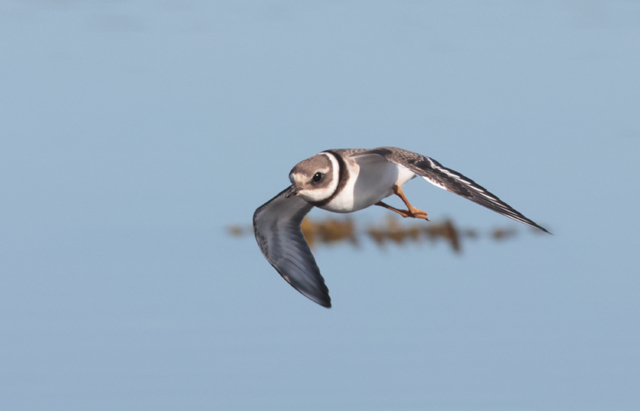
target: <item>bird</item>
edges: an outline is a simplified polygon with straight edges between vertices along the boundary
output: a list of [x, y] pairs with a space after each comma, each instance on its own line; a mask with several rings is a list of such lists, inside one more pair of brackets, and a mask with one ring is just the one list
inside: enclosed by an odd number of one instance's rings
[[[546, 229], [529, 219], [483, 187], [458, 172], [443, 166], [432, 158], [400, 148], [390, 147], [380, 147], [372, 149], [332, 149], [323, 151], [296, 164], [288, 175], [292, 184], [257, 209], [253, 216], [253, 225], [256, 241], [265, 258], [287, 282], [302, 294], [323, 307], [331, 308], [331, 300], [328, 289], [300, 226], [305, 215], [314, 207], [337, 213], [349, 213], [358, 211], [374, 205], [386, 208], [406, 218], [428, 219], [427, 213], [411, 204], [404, 193], [403, 186], [418, 175], [436, 186], [459, 195], [498, 213], [515, 220], [548, 233]], [[398, 209], [381, 201], [392, 195], [398, 196], [406, 206], [406, 210]]]

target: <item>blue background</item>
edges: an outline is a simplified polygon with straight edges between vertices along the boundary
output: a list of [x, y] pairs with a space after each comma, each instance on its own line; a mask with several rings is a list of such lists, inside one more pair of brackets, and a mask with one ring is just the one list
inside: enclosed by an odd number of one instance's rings
[[[640, 263], [638, 233], [640, 122], [640, 3], [633, 1], [488, 1], [484, 2], [248, 1], [4, 1], [0, 5], [0, 404], [3, 410], [357, 410], [640, 410]], [[287, 173], [295, 163], [324, 149], [392, 145], [420, 152], [470, 177], [555, 234], [551, 236], [526, 235], [502, 244], [479, 240], [458, 256], [444, 246], [374, 247], [320, 247], [314, 252], [333, 296], [334, 309], [322, 309], [291, 289], [264, 260], [252, 238], [230, 238], [224, 226], [249, 222], [254, 209], [288, 185]], [[459, 225], [485, 228], [514, 222], [417, 179], [404, 188], [412, 202], [436, 220], [451, 216]], [[375, 207], [353, 216], [362, 224], [384, 218], [389, 212]], [[310, 216], [323, 219], [328, 213], [315, 209]]]

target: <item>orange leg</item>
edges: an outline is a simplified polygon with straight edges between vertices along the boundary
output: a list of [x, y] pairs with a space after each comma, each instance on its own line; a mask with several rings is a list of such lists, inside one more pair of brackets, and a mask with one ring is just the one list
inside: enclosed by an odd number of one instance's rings
[[408, 210], [400, 210], [389, 205], [383, 202], [380, 202], [375, 205], [381, 206], [395, 212], [399, 214], [404, 218], [408, 217], [415, 218], [419, 218], [429, 220], [426, 212], [418, 209], [409, 203], [401, 188], [395, 185], [394, 185], [393, 189], [394, 193], [400, 197], [406, 206], [407, 206]]
[[403, 218], [410, 217], [410, 215], [408, 211], [406, 210], [400, 210], [389, 205], [381, 201], [375, 204], [376, 205], [381, 206], [397, 213], [401, 215]]

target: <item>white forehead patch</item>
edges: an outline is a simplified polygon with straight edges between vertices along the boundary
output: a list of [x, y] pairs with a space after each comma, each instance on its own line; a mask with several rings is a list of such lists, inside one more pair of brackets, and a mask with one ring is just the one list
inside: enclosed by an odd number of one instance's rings
[[292, 173], [289, 175], [290, 181], [291, 183], [295, 185], [297, 181], [302, 181], [304, 176], [299, 173]]

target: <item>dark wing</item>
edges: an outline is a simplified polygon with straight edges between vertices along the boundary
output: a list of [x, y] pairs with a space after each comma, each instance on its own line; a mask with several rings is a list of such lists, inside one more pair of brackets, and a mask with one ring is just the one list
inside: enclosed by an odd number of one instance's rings
[[298, 196], [286, 196], [292, 191], [292, 186], [290, 186], [255, 211], [253, 218], [254, 233], [258, 244], [262, 252], [268, 261], [291, 286], [310, 299], [327, 308], [331, 307], [331, 302], [326, 285], [309, 247], [301, 231], [301, 223], [304, 216], [314, 207]]
[[542, 230], [548, 233], [546, 229], [526, 217], [493, 194], [472, 180], [457, 172], [443, 166], [435, 160], [420, 154], [397, 148], [389, 147], [381, 147], [370, 151], [384, 156], [389, 161], [406, 168], [439, 187], [459, 195], [498, 213], [528, 225]]

